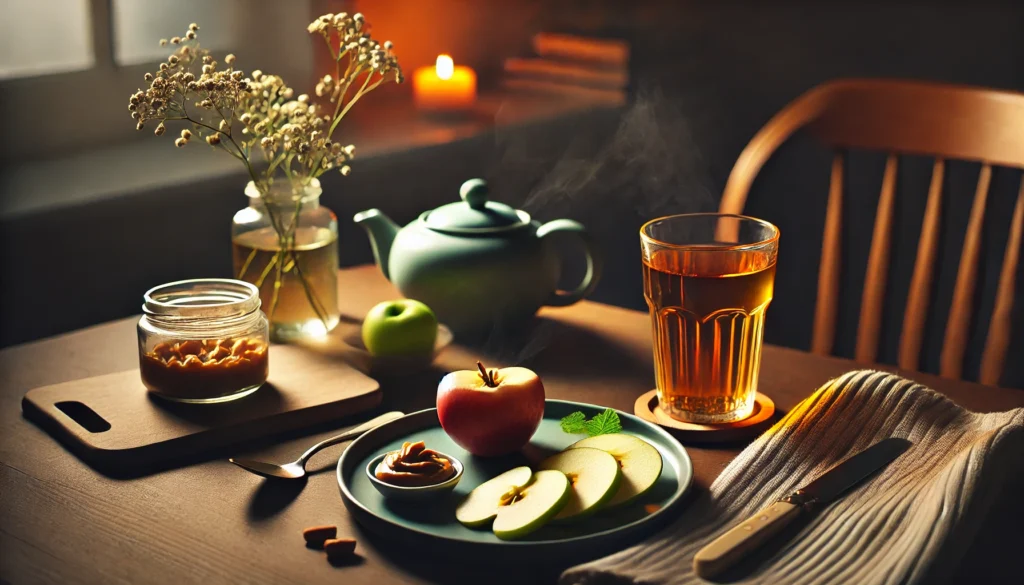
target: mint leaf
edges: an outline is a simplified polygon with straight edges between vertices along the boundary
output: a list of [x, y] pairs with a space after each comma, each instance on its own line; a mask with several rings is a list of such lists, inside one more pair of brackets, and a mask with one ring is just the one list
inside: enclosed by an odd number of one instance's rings
[[560, 426], [564, 432], [571, 434], [585, 433], [586, 429], [585, 425], [586, 421], [586, 416], [581, 412], [577, 411], [561, 419]]
[[591, 420], [584, 422], [585, 430], [589, 436], [596, 436], [606, 434], [611, 434], [621, 432], [622, 428], [618, 414], [612, 409], [608, 409], [596, 415]]
[[621, 422], [616, 411], [612, 409], [607, 409], [588, 420], [584, 413], [577, 411], [561, 419], [560, 424], [563, 431], [570, 434], [585, 434], [592, 436], [622, 432]]

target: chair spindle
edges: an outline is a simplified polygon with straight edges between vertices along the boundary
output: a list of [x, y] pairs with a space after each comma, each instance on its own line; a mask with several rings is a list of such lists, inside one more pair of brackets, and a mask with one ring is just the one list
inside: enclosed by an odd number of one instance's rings
[[889, 263], [898, 158], [896, 154], [888, 154], [876, 216], [862, 300], [855, 353], [855, 360], [863, 362], [874, 362], [877, 357], [877, 352]]
[[991, 177], [991, 166], [985, 163], [980, 170], [977, 188], [972, 206], [956, 279], [953, 298], [949, 317], [946, 328], [943, 347], [940, 357], [940, 374], [945, 377], [960, 378], [962, 374], [963, 362], [970, 331], [971, 310], [977, 275], [977, 265], [980, 254], [980, 243], [986, 203]]
[[919, 368], [922, 342], [930, 301], [939, 237], [945, 162], [942, 158], [935, 160], [915, 263], [905, 309], [901, 335], [898, 363], [901, 368], [915, 370]]
[[832, 352], [835, 334], [835, 326], [839, 288], [842, 222], [844, 168], [844, 153], [838, 150], [833, 159], [823, 238], [822, 253], [820, 262], [813, 334], [812, 339], [812, 352], [821, 355], [828, 355]]
[[984, 384], [998, 385], [1003, 368], [1011, 333], [1011, 314], [1014, 302], [1015, 282], [1024, 225], [1024, 176], [1022, 176], [1020, 192], [1015, 207], [1000, 277], [996, 299], [983, 356], [979, 379]]

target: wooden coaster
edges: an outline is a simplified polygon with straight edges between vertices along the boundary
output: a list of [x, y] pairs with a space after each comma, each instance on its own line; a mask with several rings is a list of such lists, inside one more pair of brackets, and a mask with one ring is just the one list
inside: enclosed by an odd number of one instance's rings
[[750, 416], [742, 420], [716, 424], [699, 424], [680, 421], [671, 417], [660, 408], [658, 402], [657, 390], [652, 390], [638, 397], [634, 406], [635, 415], [647, 421], [663, 427], [682, 441], [696, 443], [725, 442], [748, 438], [758, 435], [772, 424], [772, 418], [775, 412], [774, 402], [767, 396], [760, 393], [756, 394], [754, 409]]

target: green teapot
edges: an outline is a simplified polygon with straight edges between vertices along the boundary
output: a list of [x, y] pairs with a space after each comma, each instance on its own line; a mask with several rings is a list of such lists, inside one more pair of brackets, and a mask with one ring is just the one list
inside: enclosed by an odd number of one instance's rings
[[[488, 187], [482, 179], [473, 179], [464, 183], [460, 190], [461, 200], [423, 213], [403, 229], [376, 208], [361, 212], [353, 217], [368, 232], [376, 262], [384, 274], [405, 297], [419, 300], [433, 309], [439, 320], [457, 333], [484, 333], [521, 324], [543, 306], [567, 306], [581, 300], [593, 291], [601, 274], [602, 262], [586, 229], [578, 222], [562, 218], [543, 224], [533, 220], [528, 213], [488, 199]], [[587, 269], [581, 283], [572, 291], [556, 290], [562, 268], [550, 234], [568, 232], [581, 239], [585, 250]]]

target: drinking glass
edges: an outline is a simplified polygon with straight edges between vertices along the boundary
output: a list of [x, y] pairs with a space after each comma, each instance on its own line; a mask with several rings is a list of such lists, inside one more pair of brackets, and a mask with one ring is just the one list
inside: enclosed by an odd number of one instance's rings
[[711, 213], [699, 213], [670, 216], [652, 220], [642, 226], [641, 235], [645, 295], [651, 315], [656, 383], [660, 406], [665, 412], [677, 420], [696, 423], [720, 423], [740, 420], [752, 414], [756, 395], [765, 313], [773, 295], [779, 233], [775, 226], [765, 221], [745, 216]]

